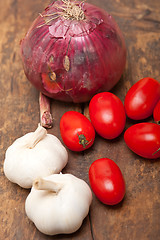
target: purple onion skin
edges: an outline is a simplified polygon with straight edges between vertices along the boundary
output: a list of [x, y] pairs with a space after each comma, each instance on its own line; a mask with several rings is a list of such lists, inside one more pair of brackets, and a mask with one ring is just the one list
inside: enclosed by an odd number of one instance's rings
[[[110, 91], [119, 80], [124, 70], [126, 61], [126, 48], [124, 39], [121, 31], [112, 16], [105, 11], [93, 5], [86, 3], [86, 2], [81, 5], [85, 15], [85, 20], [74, 20], [66, 19], [61, 15], [54, 15], [58, 17], [53, 20], [49, 20], [55, 16], [44, 17], [44, 15], [63, 11], [56, 7], [61, 6], [65, 4], [60, 0], [58, 0], [49, 5], [39, 17], [34, 21], [25, 38], [21, 40], [21, 53], [24, 71], [29, 81], [40, 91], [45, 95], [51, 98], [68, 102], [84, 102], [88, 101], [97, 93], [103, 91]], [[45, 24], [44, 19], [51, 21]]]

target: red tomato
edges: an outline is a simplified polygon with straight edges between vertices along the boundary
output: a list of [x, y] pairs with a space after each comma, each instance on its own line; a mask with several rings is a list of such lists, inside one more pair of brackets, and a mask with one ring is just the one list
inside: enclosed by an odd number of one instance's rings
[[92, 163], [89, 169], [89, 177], [90, 185], [94, 193], [101, 202], [108, 205], [113, 205], [117, 204], [122, 201], [123, 198], [125, 194], [125, 182], [122, 174], [120, 169], [116, 163], [112, 160], [107, 158], [102, 158], [97, 160]]
[[97, 133], [101, 136], [106, 139], [113, 139], [119, 136], [122, 132], [125, 126], [126, 118], [125, 112], [123, 104], [119, 98], [113, 94], [109, 92], [101, 92], [103, 93], [96, 94], [91, 100], [89, 106], [89, 112], [91, 121]]
[[158, 123], [159, 125], [160, 123], [160, 100], [159, 100], [154, 109], [153, 114], [154, 121]]
[[160, 157], [160, 125], [153, 123], [139, 123], [132, 126], [127, 129], [124, 135], [124, 139], [129, 148], [138, 155], [144, 157], [144, 158], [155, 159]]
[[91, 123], [88, 119], [87, 117], [80, 113], [75, 111], [67, 111], [62, 117], [60, 121], [60, 130], [63, 142], [70, 150], [75, 151], [82, 151], [91, 147], [94, 142], [95, 136], [95, 131]]
[[152, 78], [147, 77], [140, 80], [131, 87], [127, 93], [125, 99], [124, 103], [126, 114], [127, 114], [129, 118], [136, 120], [141, 120], [146, 118], [152, 115], [154, 107], [160, 98], [160, 83], [156, 80]]

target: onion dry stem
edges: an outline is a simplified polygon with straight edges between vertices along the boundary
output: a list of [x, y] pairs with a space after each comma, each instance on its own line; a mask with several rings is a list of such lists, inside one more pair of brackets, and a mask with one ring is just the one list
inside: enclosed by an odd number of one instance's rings
[[53, 126], [53, 120], [50, 109], [50, 99], [40, 92], [39, 98], [40, 112], [40, 120], [41, 126], [45, 127], [46, 128], [52, 128]]

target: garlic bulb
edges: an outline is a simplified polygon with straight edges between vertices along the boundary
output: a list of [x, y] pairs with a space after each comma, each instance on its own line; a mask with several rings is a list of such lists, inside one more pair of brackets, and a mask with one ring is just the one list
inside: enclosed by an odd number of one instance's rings
[[27, 198], [25, 204], [25, 210], [28, 217], [42, 233], [49, 235], [54, 235], [62, 233], [72, 233], [79, 229], [82, 223], [84, 218], [87, 216], [92, 199], [92, 194], [88, 184], [84, 181], [70, 174], [54, 174], [47, 177], [40, 179], [35, 180], [32, 188], [30, 193]]
[[64, 168], [67, 163], [68, 159], [68, 154], [65, 148], [57, 137], [51, 134], [47, 134], [46, 129], [39, 125], [35, 132], [31, 132], [17, 139], [7, 150], [5, 155], [4, 166], [4, 172], [7, 178], [12, 182], [16, 183], [22, 187], [27, 188], [31, 187], [34, 180], [38, 177], [42, 177], [50, 175], [54, 173], [58, 173]]

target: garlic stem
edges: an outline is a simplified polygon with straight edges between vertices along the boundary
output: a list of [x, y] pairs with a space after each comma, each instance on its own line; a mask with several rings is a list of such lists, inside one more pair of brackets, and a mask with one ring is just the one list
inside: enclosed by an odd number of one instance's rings
[[41, 126], [45, 127], [46, 128], [52, 128], [53, 124], [53, 120], [50, 110], [50, 99], [40, 92], [39, 98], [40, 112], [40, 120]]
[[46, 180], [42, 178], [40, 178], [36, 179], [33, 183], [33, 187], [38, 190], [45, 190], [50, 191], [56, 193], [57, 193], [61, 190], [62, 186], [62, 184], [47, 180]]
[[31, 149], [35, 147], [38, 142], [44, 138], [47, 134], [47, 130], [41, 126], [39, 125], [37, 129], [36, 128], [35, 132], [33, 132], [32, 136], [29, 140], [29, 144], [28, 142], [27, 147]]

